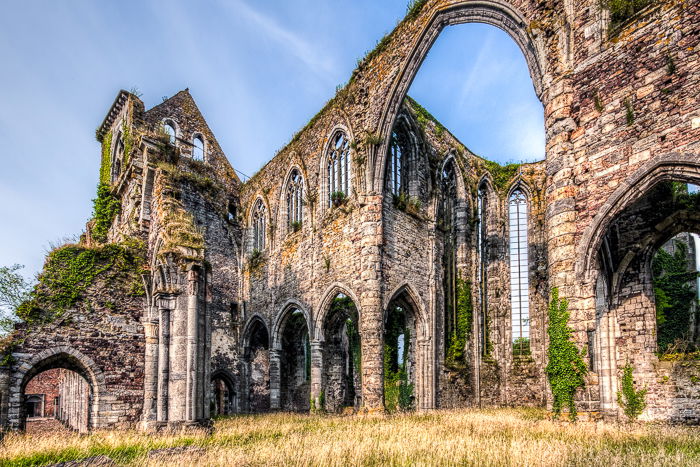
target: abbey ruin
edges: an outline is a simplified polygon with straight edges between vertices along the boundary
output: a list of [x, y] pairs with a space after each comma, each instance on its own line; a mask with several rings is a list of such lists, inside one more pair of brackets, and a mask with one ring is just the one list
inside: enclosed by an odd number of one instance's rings
[[[77, 372], [88, 384], [88, 428], [169, 427], [206, 423], [214, 415], [278, 410], [362, 413], [495, 405], [551, 407], [553, 400], [545, 370], [548, 363], [548, 306], [553, 289], [567, 300], [573, 339], [586, 365], [585, 386], [574, 395], [578, 411], [614, 418], [621, 413], [618, 397], [623, 366], [632, 365], [636, 387], [648, 389], [643, 420], [700, 422], [700, 370], [697, 311], [661, 346], [651, 262], [656, 250], [679, 233], [700, 233], [700, 200], [688, 187], [700, 184], [700, 3], [688, 0], [659, 0], [621, 20], [612, 17], [599, 0], [429, 0], [416, 3], [405, 19], [362, 60], [345, 87], [250, 180], [242, 183], [186, 89], [148, 111], [138, 96], [121, 90], [97, 131], [102, 161], [95, 213], [79, 243], [50, 251], [32, 300], [19, 308], [24, 321], [0, 346], [0, 427], [24, 428], [29, 404], [27, 385], [38, 373], [58, 369]], [[509, 34], [524, 53], [545, 116], [546, 160], [536, 163], [501, 166], [473, 154], [406, 93], [430, 47], [446, 26], [474, 22], [496, 26]], [[687, 348], [673, 347], [678, 337], [684, 337]]]

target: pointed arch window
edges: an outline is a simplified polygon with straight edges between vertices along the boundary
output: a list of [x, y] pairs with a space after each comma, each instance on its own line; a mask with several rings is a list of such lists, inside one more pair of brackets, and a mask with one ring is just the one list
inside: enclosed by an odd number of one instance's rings
[[413, 159], [413, 146], [409, 129], [404, 122], [398, 122], [395, 126], [391, 136], [389, 151], [389, 158], [388, 177], [389, 187], [394, 195], [399, 195], [402, 193], [407, 193], [411, 166]]
[[526, 355], [530, 353], [529, 318], [528, 239], [528, 210], [526, 194], [520, 189], [515, 189], [509, 197], [509, 238], [511, 297], [512, 339], [514, 354]]
[[484, 357], [489, 354], [488, 333], [488, 282], [487, 271], [488, 261], [487, 228], [488, 196], [487, 188], [484, 182], [478, 190], [477, 203], [477, 245], [478, 251], [477, 274], [479, 281], [480, 308], [479, 331], [479, 341], [481, 353]]
[[266, 209], [261, 199], [258, 199], [254, 206], [252, 216], [253, 238], [253, 250], [262, 251], [265, 246]]
[[116, 141], [114, 147], [114, 152], [112, 166], [112, 181], [114, 181], [119, 175], [121, 171], [121, 165], [124, 155], [125, 149], [125, 145], [123, 135], [120, 130], [117, 135]]
[[303, 221], [303, 213], [302, 209], [303, 203], [303, 178], [297, 169], [294, 169], [291, 174], [287, 186], [287, 203], [288, 227], [290, 231], [298, 231]]
[[192, 156], [194, 160], [200, 161], [204, 161], [204, 141], [201, 135], [194, 135], [193, 141]]
[[[443, 281], [444, 299], [445, 359], [447, 364], [454, 364], [463, 359], [463, 349], [460, 345], [458, 320], [457, 293], [456, 240], [456, 217], [455, 202], [457, 197], [456, 186], [456, 177], [454, 159], [450, 158], [444, 164], [441, 176], [441, 192], [442, 198], [440, 208], [440, 224], [444, 233], [443, 250]], [[463, 329], [460, 331], [469, 332]]]
[[349, 142], [344, 132], [338, 130], [332, 138], [327, 161], [328, 185], [328, 192], [329, 196], [328, 205], [331, 206], [339, 200], [341, 201], [349, 196], [350, 190], [349, 163], [349, 155], [350, 149]]

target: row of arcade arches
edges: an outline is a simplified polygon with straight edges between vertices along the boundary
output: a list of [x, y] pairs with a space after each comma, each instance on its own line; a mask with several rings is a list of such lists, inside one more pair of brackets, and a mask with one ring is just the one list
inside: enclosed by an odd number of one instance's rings
[[[344, 289], [336, 287], [324, 302], [321, 314], [313, 319], [298, 302], [289, 302], [269, 328], [262, 316], [254, 315], [248, 322], [243, 331], [244, 368], [242, 372], [244, 400], [240, 401], [242, 411], [261, 412], [272, 410], [297, 411], [322, 410], [333, 413], [358, 410], [362, 404], [362, 364], [361, 313], [353, 296]], [[417, 342], [426, 333], [413, 294], [404, 286], [395, 295], [386, 308], [384, 316], [384, 341], [392, 351], [384, 355], [385, 375], [391, 380], [385, 383], [385, 404], [389, 409], [398, 408], [396, 396], [399, 386], [404, 394], [400, 408], [415, 407], [417, 398], [416, 387], [417, 366], [420, 359]]]

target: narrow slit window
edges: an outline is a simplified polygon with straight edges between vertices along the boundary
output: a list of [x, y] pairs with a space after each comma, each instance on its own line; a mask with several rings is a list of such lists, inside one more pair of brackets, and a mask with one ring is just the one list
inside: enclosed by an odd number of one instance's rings
[[516, 189], [511, 195], [509, 201], [509, 228], [510, 234], [509, 239], [511, 294], [512, 340], [514, 354], [530, 354], [529, 316], [528, 241], [527, 231], [528, 227], [527, 198], [522, 190]]
[[262, 251], [265, 246], [265, 219], [266, 211], [262, 200], [258, 199], [253, 210], [253, 250]]

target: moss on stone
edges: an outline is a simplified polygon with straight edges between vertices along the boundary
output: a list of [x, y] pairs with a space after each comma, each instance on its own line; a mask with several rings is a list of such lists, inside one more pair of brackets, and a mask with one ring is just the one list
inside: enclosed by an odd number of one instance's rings
[[55, 249], [48, 254], [43, 270], [37, 277], [38, 282], [31, 294], [31, 299], [23, 303], [17, 310], [17, 315], [28, 324], [47, 322], [59, 317], [67, 310], [75, 307], [84, 299], [89, 288], [101, 281], [108, 287], [121, 290], [128, 294], [139, 296], [144, 294], [140, 274], [145, 263], [145, 245], [136, 239], [119, 243], [114, 243], [92, 248], [77, 244], [66, 245]]
[[471, 335], [473, 320], [473, 308], [471, 288], [472, 283], [461, 278], [457, 278], [456, 283], [457, 300], [456, 309], [456, 321], [453, 333], [446, 337], [448, 340], [447, 352], [445, 364], [452, 367], [463, 367], [466, 363], [466, 359], [465, 350], [467, 341]]
[[121, 203], [118, 197], [112, 194], [109, 184], [99, 183], [97, 190], [97, 196], [93, 201], [93, 217], [94, 221], [91, 232], [93, 240], [102, 243], [107, 241], [107, 234], [115, 218], [119, 213], [121, 209]]
[[512, 181], [518, 173], [522, 165], [521, 163], [513, 163], [502, 165], [496, 162], [490, 161], [484, 159], [483, 162], [485, 168], [490, 175], [495, 189], [502, 192], [506, 190], [510, 185]]
[[107, 185], [111, 182], [111, 154], [112, 132], [110, 131], [103, 137], [102, 142], [101, 161], [99, 177], [99, 183]]

